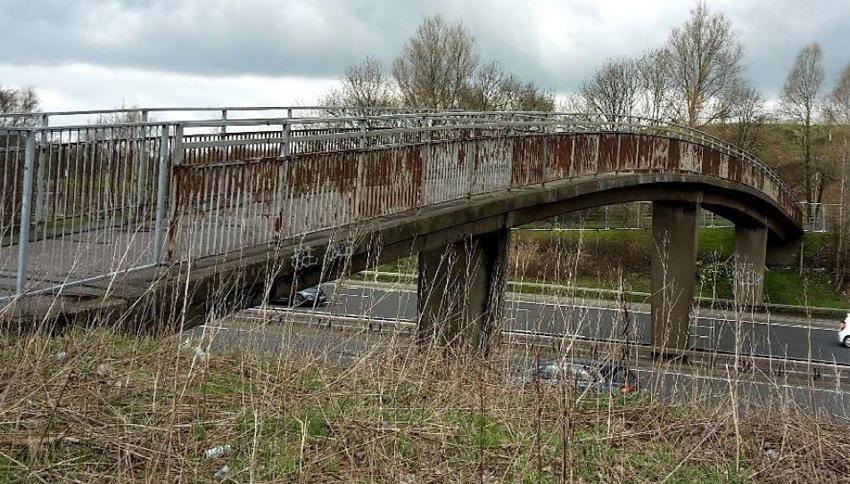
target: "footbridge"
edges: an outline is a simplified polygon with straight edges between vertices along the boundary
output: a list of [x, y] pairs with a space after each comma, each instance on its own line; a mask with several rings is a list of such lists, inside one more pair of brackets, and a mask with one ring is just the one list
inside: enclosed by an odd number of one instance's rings
[[498, 330], [510, 227], [593, 207], [635, 201], [652, 201], [652, 284], [653, 342], [663, 353], [685, 348], [693, 294], [699, 209], [711, 210], [736, 224], [736, 296], [745, 304], [760, 304], [765, 264], [787, 262], [802, 231], [802, 207], [772, 169], [747, 153], [703, 132], [643, 118], [531, 112], [432, 112], [409, 110], [358, 111], [344, 108], [198, 108], [47, 113], [31, 118], [9, 116], [0, 132], [0, 307], [5, 320], [28, 325], [82, 318], [155, 330], [192, 325], [232, 308], [418, 253], [420, 305], [419, 338], [485, 351]]

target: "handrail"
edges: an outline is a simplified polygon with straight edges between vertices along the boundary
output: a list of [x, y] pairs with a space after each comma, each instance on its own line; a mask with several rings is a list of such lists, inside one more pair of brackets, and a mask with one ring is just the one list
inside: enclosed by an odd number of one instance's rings
[[[641, 116], [581, 113], [532, 111], [495, 111], [433, 110], [410, 108], [361, 108], [346, 106], [323, 107], [319, 106], [243, 107], [226, 107], [172, 108], [165, 107], [55, 112], [0, 115], [11, 118], [67, 115], [139, 112], [206, 112], [219, 111], [225, 114], [222, 119], [163, 121], [93, 124], [64, 126], [0, 127], [0, 131], [19, 133], [36, 132], [54, 132], [58, 130], [87, 130], [151, 127], [152, 126], [198, 128], [255, 127], [260, 126], [325, 125], [326, 129], [338, 128], [338, 124], [377, 125], [414, 120], [430, 120], [418, 126], [396, 126], [388, 129], [370, 128], [364, 131], [337, 133], [332, 136], [338, 139], [356, 138], [401, 133], [421, 133], [457, 129], [474, 129], [539, 128], [550, 127], [566, 129], [560, 132], [586, 132], [590, 130], [604, 132], [639, 131], [647, 129], [660, 130], [658, 134], [703, 145], [735, 157], [762, 172], [778, 186], [783, 195], [791, 200], [794, 207], [802, 213], [802, 206], [789, 188], [773, 169], [752, 154], [715, 136], [694, 128]], [[272, 111], [289, 110], [287, 117], [227, 119], [226, 113], [232, 111]], [[357, 110], [382, 113], [368, 116], [334, 116], [333, 112]], [[294, 110], [305, 111], [318, 111], [326, 116], [292, 117]], [[315, 141], [328, 138], [329, 134], [299, 137], [299, 141]]]

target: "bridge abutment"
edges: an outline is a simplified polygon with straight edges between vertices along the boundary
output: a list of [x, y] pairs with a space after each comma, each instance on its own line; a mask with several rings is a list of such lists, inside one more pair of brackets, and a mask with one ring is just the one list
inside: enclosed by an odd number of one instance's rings
[[685, 349], [688, 343], [690, 315], [694, 293], [694, 285], [697, 257], [697, 242], [699, 205], [694, 203], [682, 203], [652, 202], [652, 220], [653, 246], [651, 252], [651, 283], [652, 293], [650, 297], [652, 339], [655, 352], [664, 355], [675, 354], [677, 350]]
[[460, 354], [475, 354], [486, 356], [498, 334], [504, 299], [506, 258], [509, 238], [509, 229], [501, 229], [496, 231], [473, 236], [437, 249], [420, 252], [418, 259], [418, 303], [419, 321], [417, 331], [417, 342], [422, 346], [435, 345]]
[[735, 282], [734, 295], [737, 303], [744, 306], [759, 305], [763, 304], [763, 287], [767, 245], [768, 228], [764, 225], [752, 227], [736, 225], [735, 230]]

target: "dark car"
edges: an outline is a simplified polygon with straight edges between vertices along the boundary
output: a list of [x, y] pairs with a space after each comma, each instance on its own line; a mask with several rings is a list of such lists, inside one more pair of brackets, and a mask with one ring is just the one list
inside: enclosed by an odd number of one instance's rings
[[563, 359], [542, 359], [533, 367], [524, 373], [523, 382], [529, 385], [538, 381], [545, 384], [571, 384], [582, 391], [607, 392], [618, 390], [625, 394], [638, 390], [638, 383], [636, 374], [616, 362], [573, 358]]
[[312, 307], [319, 306], [326, 304], [327, 300], [326, 296], [321, 288], [317, 286], [313, 286], [296, 292], [290, 299], [290, 295], [283, 295], [273, 298], [270, 302], [270, 304], [280, 306], [293, 306], [297, 307], [304, 306], [308, 306]]

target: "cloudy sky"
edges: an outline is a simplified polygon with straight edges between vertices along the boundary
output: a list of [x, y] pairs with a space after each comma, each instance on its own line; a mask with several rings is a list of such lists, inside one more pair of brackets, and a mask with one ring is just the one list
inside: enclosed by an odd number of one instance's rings
[[[671, 29], [684, 23], [694, 2], [683, 0], [107, 0], [0, 0], [0, 86], [35, 86], [41, 97], [44, 110], [96, 109], [130, 105], [142, 106], [311, 105], [336, 83], [345, 66], [372, 54], [387, 65], [398, 55], [424, 15], [441, 14], [449, 20], [461, 20], [475, 37], [481, 56], [499, 60], [508, 70], [561, 95], [570, 93], [607, 58], [636, 54], [661, 45]], [[828, 85], [850, 61], [850, 0], [708, 0], [709, 9], [728, 15], [745, 48], [748, 78], [769, 98], [776, 96], [797, 52], [808, 43], [819, 42], [823, 49]]]

